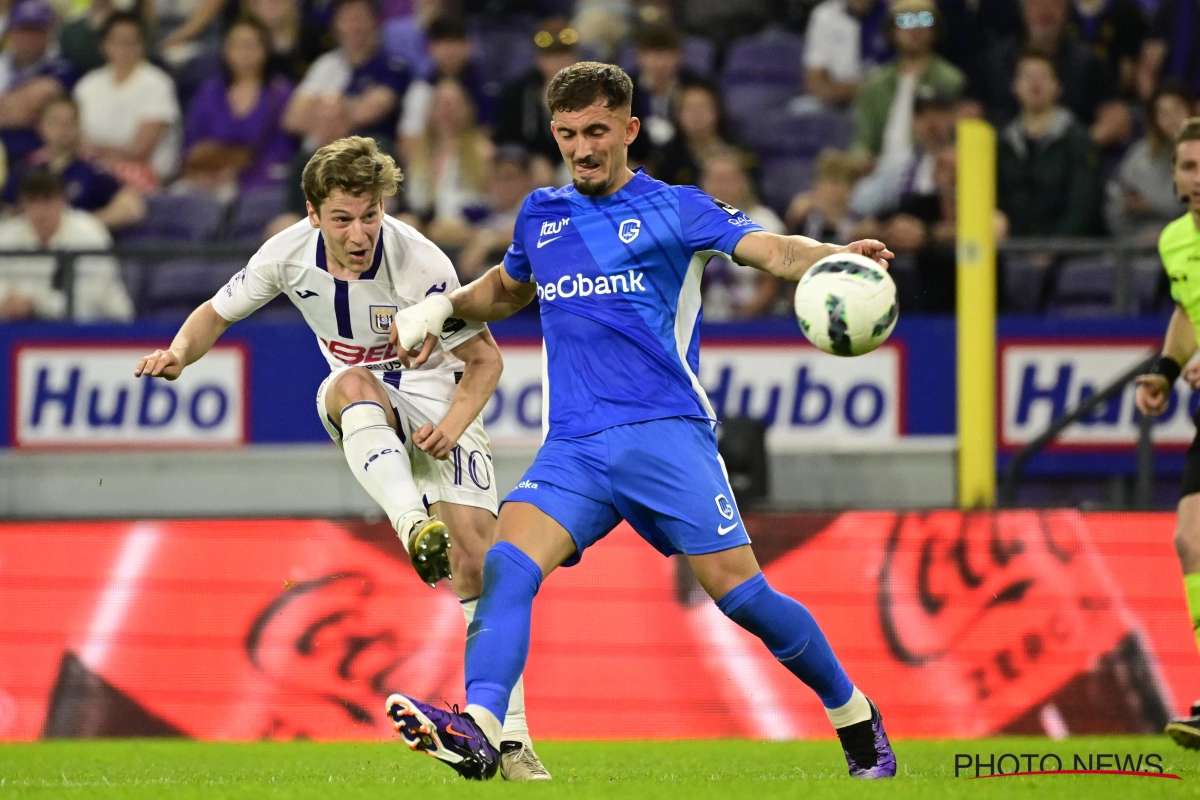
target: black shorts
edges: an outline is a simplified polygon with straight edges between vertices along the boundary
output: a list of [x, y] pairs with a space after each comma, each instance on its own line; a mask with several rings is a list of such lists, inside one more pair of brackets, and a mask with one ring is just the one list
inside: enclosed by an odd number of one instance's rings
[[1200, 493], [1200, 411], [1192, 420], [1197, 424], [1198, 428], [1196, 436], [1186, 452], [1185, 459], [1185, 464], [1182, 477], [1180, 494], [1181, 498], [1191, 494]]

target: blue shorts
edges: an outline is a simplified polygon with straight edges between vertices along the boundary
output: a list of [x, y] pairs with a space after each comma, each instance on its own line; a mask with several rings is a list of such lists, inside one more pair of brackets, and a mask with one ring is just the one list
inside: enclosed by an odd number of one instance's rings
[[577, 564], [583, 552], [625, 519], [643, 538], [664, 555], [682, 554], [701, 555], [748, 544], [749, 538], [736, 507], [710, 424], [698, 419], [675, 417], [611, 427], [590, 436], [546, 441], [518, 487], [508, 494], [504, 502], [524, 502], [536, 506], [564, 527], [575, 542], [576, 552], [563, 566]]

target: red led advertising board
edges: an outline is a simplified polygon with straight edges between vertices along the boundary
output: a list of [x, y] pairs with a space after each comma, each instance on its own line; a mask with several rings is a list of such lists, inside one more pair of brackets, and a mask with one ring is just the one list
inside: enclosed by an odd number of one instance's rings
[[[241, 740], [264, 738], [391, 739], [382, 701], [391, 690], [461, 704], [464, 621], [453, 593], [421, 585], [387, 527], [298, 520], [237, 520], [2, 524], [0, 533], [0, 738], [165, 735]], [[767, 579], [811, 608], [854, 681], [882, 708], [896, 737], [967, 737], [1001, 733], [1150, 732], [1200, 694], [1200, 661], [1185, 607], [1169, 514], [1080, 514], [1072, 511], [963, 514], [950, 512], [746, 515]], [[571, 569], [559, 570], [544, 583], [534, 608], [532, 649], [526, 675], [528, 716], [539, 738], [806, 738], [832, 735], [819, 703], [755, 639], [719, 614], [679, 559], [664, 559], [622, 525]]]

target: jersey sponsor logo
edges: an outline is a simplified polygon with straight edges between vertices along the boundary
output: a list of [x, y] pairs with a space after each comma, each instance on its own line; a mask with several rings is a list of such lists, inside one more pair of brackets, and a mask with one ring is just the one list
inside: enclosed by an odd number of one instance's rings
[[390, 332], [394, 316], [397, 311], [397, 307], [388, 305], [370, 305], [368, 310], [372, 331], [379, 334], [385, 334]]
[[348, 365], [362, 365], [370, 369], [378, 369], [386, 367], [392, 363], [398, 363], [398, 351], [391, 343], [378, 344], [370, 347], [366, 347], [332, 339], [328, 340], [322, 338], [321, 341], [329, 352], [337, 359]]
[[517, 484], [516, 489], [537, 489], [539, 485], [535, 482], [527, 480], [523, 480]]
[[537, 286], [538, 298], [545, 301], [575, 297], [588, 297], [592, 295], [602, 295], [624, 293], [645, 292], [647, 288], [643, 285], [644, 273], [631, 270], [626, 273], [608, 276], [602, 275], [593, 279], [578, 273], [574, 276], [564, 275], [558, 281]]
[[316, 291], [308, 290], [298, 290], [294, 293], [301, 299], [307, 299], [311, 297], [318, 296], [318, 294]]
[[737, 208], [733, 206], [715, 198], [712, 198], [714, 204], [731, 216], [737, 216], [743, 213]]
[[727, 520], [733, 520], [735, 515], [734, 509], [728, 498], [723, 494], [718, 494], [715, 498], [715, 503], [720, 514]]
[[742, 227], [754, 225], [754, 221], [745, 215], [738, 215], [740, 216], [730, 218], [727, 222], [736, 227]]
[[[540, 249], [547, 244], [562, 237], [564, 228], [570, 223], [570, 218], [569, 217], [554, 221], [546, 221], [542, 223], [536, 247]], [[547, 239], [548, 236], [552, 237]]]
[[628, 244], [632, 243], [639, 236], [641, 228], [641, 221], [638, 219], [628, 219], [621, 222], [618, 232], [618, 236], [623, 243]]
[[459, 318], [448, 318], [444, 323], [441, 334], [444, 339], [455, 333], [465, 328], [468, 323], [464, 320]]

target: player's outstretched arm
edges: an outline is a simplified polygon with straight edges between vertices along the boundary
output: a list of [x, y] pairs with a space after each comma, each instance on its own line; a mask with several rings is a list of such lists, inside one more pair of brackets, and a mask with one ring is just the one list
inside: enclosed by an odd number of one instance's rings
[[877, 261], [886, 269], [888, 265], [887, 260], [893, 257], [893, 253], [881, 242], [872, 239], [862, 240], [843, 246], [822, 243], [804, 236], [784, 236], [763, 231], [753, 231], [743, 236], [734, 249], [734, 258], [740, 263], [754, 267], [786, 280], [798, 281], [811, 266], [824, 257], [843, 252], [860, 254]]
[[201, 358], [232, 323], [219, 315], [213, 307], [211, 301], [207, 301], [189, 315], [168, 350], [157, 350], [141, 359], [135, 369], [135, 378], [144, 375], [172, 380], [176, 379], [185, 367]]
[[[1175, 370], [1188, 363], [1198, 349], [1195, 328], [1181, 307], [1176, 305], [1165, 336], [1160, 362], [1154, 373], [1138, 376], [1135, 402], [1140, 412], [1147, 416], [1154, 417], [1161, 415], [1167, 409], [1174, 377], [1169, 377], [1167, 373], [1173, 370], [1170, 363], [1164, 365], [1164, 361], [1173, 362]], [[1194, 387], [1200, 384], [1200, 374], [1191, 366], [1182, 372], [1188, 381]]]
[[413, 441], [418, 448], [436, 458], [443, 459], [449, 455], [466, 429], [480, 413], [497, 386], [503, 367], [500, 350], [488, 330], [484, 330], [451, 351], [465, 364], [463, 376], [456, 387], [449, 409], [437, 426], [426, 424], [413, 433]]
[[391, 342], [401, 353], [401, 360], [413, 368], [421, 366], [429, 357], [446, 320], [452, 317], [479, 322], [493, 322], [509, 317], [530, 303], [536, 295], [536, 283], [522, 283], [512, 278], [502, 266], [496, 266], [479, 278], [447, 295], [434, 295], [415, 305], [398, 312], [395, 316], [390, 335]]

